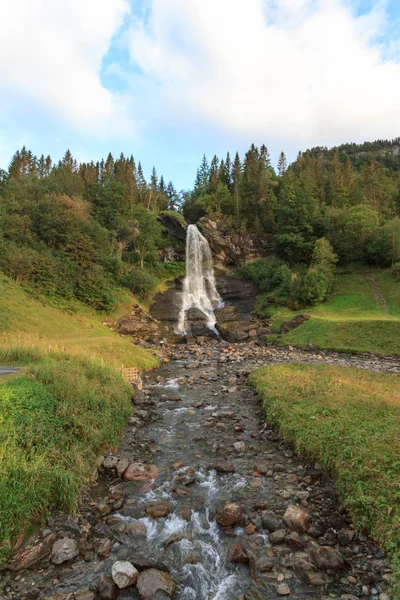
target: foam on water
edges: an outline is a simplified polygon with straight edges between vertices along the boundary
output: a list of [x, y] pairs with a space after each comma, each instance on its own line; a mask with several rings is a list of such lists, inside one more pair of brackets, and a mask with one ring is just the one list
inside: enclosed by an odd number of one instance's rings
[[178, 320], [177, 331], [182, 334], [186, 334], [186, 325], [187, 311], [192, 308], [196, 308], [202, 312], [206, 318], [206, 325], [218, 335], [219, 335], [215, 327], [216, 323], [216, 318], [214, 312], [215, 307], [223, 305], [221, 298], [216, 288], [216, 284], [212, 260], [211, 250], [207, 240], [200, 232], [195, 225], [189, 225], [187, 230], [186, 243], [186, 274], [183, 285], [182, 303]]

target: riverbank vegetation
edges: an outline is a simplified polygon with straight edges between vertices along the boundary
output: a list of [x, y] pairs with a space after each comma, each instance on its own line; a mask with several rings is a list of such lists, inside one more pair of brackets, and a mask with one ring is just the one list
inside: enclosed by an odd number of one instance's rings
[[[120, 372], [122, 366], [135, 366], [142, 370], [156, 367], [159, 361], [150, 351], [134, 346], [129, 340], [114, 333], [102, 321], [106, 315], [99, 315], [91, 308], [76, 302], [69, 312], [49, 305], [30, 294], [12, 279], [0, 274], [0, 364], [23, 366], [17, 374], [0, 378], [0, 495], [2, 508], [0, 516], [0, 557], [6, 557], [19, 536], [41, 521], [48, 510], [56, 508], [73, 511], [77, 504], [81, 486], [89, 481], [96, 457], [103, 448], [116, 444], [130, 414], [132, 389], [123, 382]], [[133, 300], [125, 291], [119, 310], [121, 314], [127, 313]]]
[[299, 452], [318, 461], [333, 474], [344, 504], [357, 526], [370, 534], [392, 557], [395, 578], [394, 597], [400, 594], [400, 495], [399, 490], [400, 468], [400, 394], [397, 375], [370, 373], [360, 369], [343, 368], [323, 365], [287, 364], [264, 367], [252, 373], [250, 379], [261, 399], [268, 422], [280, 429], [286, 438], [294, 444]]
[[60, 353], [44, 358], [38, 351], [30, 353], [25, 349], [24, 360], [33, 359], [39, 362], [27, 366], [20, 374], [3, 378], [0, 382], [0, 420], [1, 424], [0, 441], [0, 494], [2, 507], [0, 513], [0, 559], [6, 557], [21, 534], [25, 533], [51, 509], [60, 509], [72, 512], [76, 509], [81, 486], [89, 481], [96, 457], [102, 448], [115, 444], [124, 427], [131, 408], [131, 387], [124, 383], [119, 373], [83, 357], [67, 355]]
[[[339, 269], [332, 294], [323, 304], [307, 307], [306, 312], [312, 318], [284, 335], [274, 334], [268, 337], [269, 343], [302, 347], [312, 346], [321, 349], [359, 353], [369, 352], [378, 355], [400, 355], [400, 287], [390, 269], [369, 268], [365, 267], [356, 269]], [[256, 312], [260, 317], [271, 316], [272, 329], [279, 332], [282, 323], [305, 311], [293, 311], [285, 307], [272, 308], [267, 297], [259, 296]]]

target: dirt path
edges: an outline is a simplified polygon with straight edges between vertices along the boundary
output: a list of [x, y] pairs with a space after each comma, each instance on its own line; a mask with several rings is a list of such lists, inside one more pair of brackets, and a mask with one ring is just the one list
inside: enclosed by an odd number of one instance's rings
[[[76, 516], [52, 515], [38, 537], [32, 538], [4, 578], [2, 598], [25, 600], [48, 599], [56, 600], [141, 599], [168, 600], [175, 585], [175, 598], [182, 600], [258, 600], [269, 598], [355, 600], [360, 597], [387, 600], [386, 591], [390, 577], [390, 565], [378, 548], [354, 528], [339, 499], [332, 480], [324, 474], [321, 467], [296, 456], [282, 437], [268, 427], [253, 391], [247, 384], [247, 373], [260, 364], [294, 360], [333, 362], [377, 370], [400, 371], [400, 361], [268, 349], [246, 346], [218, 346], [173, 349], [174, 359], [146, 378], [144, 391], [135, 395], [135, 411], [117, 454], [100, 461], [93, 478], [98, 479], [89, 491]], [[131, 562], [140, 573], [136, 584], [118, 591], [111, 578], [113, 564]], [[29, 570], [25, 568], [33, 555], [35, 559]]]
[[366, 281], [371, 283], [373, 290], [376, 303], [378, 307], [386, 313], [389, 312], [387, 303], [380, 286], [377, 280], [370, 276], [364, 276]]

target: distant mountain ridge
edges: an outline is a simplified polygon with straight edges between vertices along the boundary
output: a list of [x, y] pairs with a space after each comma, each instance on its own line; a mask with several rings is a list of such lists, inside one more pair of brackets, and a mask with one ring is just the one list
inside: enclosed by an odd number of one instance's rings
[[356, 168], [366, 162], [371, 156], [389, 168], [396, 170], [400, 170], [400, 136], [390, 140], [378, 140], [371, 142], [365, 142], [360, 144], [352, 143], [346, 143], [330, 148], [318, 146], [310, 149], [303, 153], [318, 158], [331, 157], [336, 150], [342, 158], [348, 156]]

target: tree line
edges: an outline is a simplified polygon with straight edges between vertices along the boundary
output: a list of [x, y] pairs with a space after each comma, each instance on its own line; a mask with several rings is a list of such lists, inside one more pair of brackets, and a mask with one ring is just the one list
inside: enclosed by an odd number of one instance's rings
[[[206, 215], [218, 220], [226, 231], [260, 232], [275, 235], [280, 256], [291, 263], [310, 263], [317, 240], [326, 238], [343, 264], [363, 261], [383, 266], [390, 266], [400, 260], [400, 155], [390, 153], [392, 168], [375, 155], [375, 151], [400, 147], [400, 138], [386, 143], [382, 141], [358, 146], [349, 144], [330, 150], [319, 148], [300, 153], [295, 161], [288, 165], [284, 152], [280, 154], [276, 171], [273, 167], [266, 146], [257, 147], [253, 144], [241, 159], [237, 152], [233, 160], [228, 153], [222, 160], [214, 156], [210, 164], [204, 158], [197, 172], [193, 191], [186, 195], [182, 211], [188, 219], [194, 221]], [[361, 162], [356, 150], [363, 152]]]
[[116, 302], [118, 285], [124, 284], [143, 296], [156, 285], [156, 275], [161, 276], [167, 267], [160, 264], [158, 250], [171, 243], [157, 217], [164, 211], [173, 210], [179, 201], [179, 195], [171, 182], [166, 184], [164, 178], [158, 176], [154, 167], [149, 182], [145, 179], [140, 161], [136, 166], [135, 158], [122, 155], [116, 160], [110, 153], [105, 161], [78, 164], [68, 150], [57, 164], [48, 156], [35, 157], [26, 147], [15, 153], [7, 171], [0, 171], [0, 268], [17, 282], [30, 285], [33, 290], [68, 303], [77, 299], [99, 309], [111, 309]]

